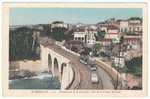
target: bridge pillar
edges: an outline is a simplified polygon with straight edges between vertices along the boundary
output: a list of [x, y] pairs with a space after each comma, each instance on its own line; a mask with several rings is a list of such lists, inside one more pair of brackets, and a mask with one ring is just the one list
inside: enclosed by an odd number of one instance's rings
[[59, 71], [58, 76], [58, 77], [61, 82], [61, 66], [62, 62], [60, 60], [60, 63], [58, 59], [58, 73]]
[[[61, 77], [61, 64], [62, 63], [61, 60], [59, 60], [58, 58], [53, 58], [52, 60], [54, 61], [52, 61], [52, 74], [53, 74], [53, 76], [55, 76], [56, 77], [57, 76], [59, 79], [60, 80], [60, 77]], [[55, 63], [55, 62], [57, 62]], [[56, 61], [57, 60], [57, 61]]]
[[66, 89], [66, 88], [68, 84], [68, 75], [69, 77], [68, 72], [68, 64], [66, 64], [66, 65], [63, 69], [63, 71], [61, 71], [62, 73], [61, 77], [62, 75], [61, 82], [61, 88], [62, 90]]
[[51, 66], [50, 72], [51, 71], [53, 77], [54, 72], [53, 68], [54, 70], [54, 62], [53, 64], [54, 60], [52, 56], [51, 57], [51, 63], [52, 61]]
[[61, 82], [61, 90], [63, 90], [69, 87], [73, 80], [73, 77], [74, 75], [72, 67], [70, 65], [72, 64], [66, 63], [66, 66], [64, 66], [62, 77]]
[[51, 65], [52, 69], [51, 72], [52, 70], [52, 76], [55, 76], [54, 73], [55, 75], [54, 70], [54, 58], [52, 56], [52, 67]]
[[47, 60], [48, 62], [48, 57], [44, 57], [47, 56], [47, 50], [44, 46], [40, 45], [41, 49], [40, 57], [41, 59], [41, 68], [42, 66], [41, 71], [44, 71], [48, 69], [48, 65]]

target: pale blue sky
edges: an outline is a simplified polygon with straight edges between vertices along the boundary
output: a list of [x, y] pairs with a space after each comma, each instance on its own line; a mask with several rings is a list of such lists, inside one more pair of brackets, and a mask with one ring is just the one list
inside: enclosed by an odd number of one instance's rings
[[66, 23], [79, 23], [79, 22], [87, 24], [94, 24], [104, 20], [114, 17], [112, 18], [121, 19], [126, 19], [130, 17], [136, 17], [134, 16], [141, 17], [142, 17], [142, 9], [140, 8], [11, 8], [10, 13], [10, 25], [17, 25], [34, 24], [45, 24], [53, 22], [51, 21], [56, 21], [56, 20], [60, 21], [64, 21]]

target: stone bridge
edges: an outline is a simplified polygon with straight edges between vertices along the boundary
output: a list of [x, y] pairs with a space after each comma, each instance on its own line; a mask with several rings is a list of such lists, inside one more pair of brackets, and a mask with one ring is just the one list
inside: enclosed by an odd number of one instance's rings
[[71, 51], [67, 49], [63, 46], [55, 41], [50, 39], [46, 37], [42, 37], [44, 38], [40, 38], [41, 56], [41, 60], [43, 68], [43, 70], [47, 70], [53, 74], [51, 75], [58, 77], [59, 80], [61, 84], [61, 89], [114, 89], [114, 87], [112, 81], [113, 80], [111, 76], [110, 75], [112, 74], [108, 74], [105, 70], [100, 67], [98, 67], [99, 83], [97, 84], [93, 84], [91, 80], [91, 71], [89, 67], [81, 63], [80, 64], [79, 58], [80, 60], [80, 55]]

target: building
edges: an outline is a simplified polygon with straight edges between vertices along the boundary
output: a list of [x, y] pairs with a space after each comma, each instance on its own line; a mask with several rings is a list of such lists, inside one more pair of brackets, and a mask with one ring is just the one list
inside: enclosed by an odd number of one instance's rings
[[76, 40], [80, 41], [84, 43], [88, 46], [92, 45], [96, 43], [96, 40], [95, 36], [97, 33], [97, 29], [94, 27], [89, 27], [81, 26], [83, 27], [79, 27], [75, 29], [73, 34], [74, 36], [74, 40]]
[[129, 27], [128, 20], [120, 20], [119, 23], [120, 32], [123, 33], [125, 33], [129, 31]]
[[74, 34], [74, 40], [81, 41], [82, 42], [86, 42], [86, 38], [85, 27], [79, 27], [81, 28], [76, 28], [74, 31], [73, 36]]
[[107, 32], [107, 30], [108, 24], [104, 22], [101, 22], [97, 24], [98, 31], [102, 31]]
[[115, 67], [123, 68], [125, 65], [125, 59], [122, 57], [114, 57], [114, 58], [113, 62]]
[[133, 19], [135, 18], [131, 18], [128, 20], [129, 24], [129, 32], [131, 33], [138, 34], [142, 35], [142, 20], [138, 18]]
[[118, 39], [119, 37], [119, 28], [115, 26], [112, 25], [108, 27], [107, 30], [106, 35], [105, 33], [105, 38], [108, 39]]
[[83, 42], [76, 40], [72, 40], [70, 41], [66, 43], [65, 42], [65, 46], [66, 48], [78, 53], [80, 53], [81, 49], [83, 49]]
[[96, 43], [96, 39], [95, 36], [97, 33], [97, 28], [93, 26], [89, 27], [87, 27], [85, 32], [86, 34], [87, 39], [86, 37], [86, 42], [88, 45], [92, 45]]
[[51, 32], [53, 28], [64, 28], [68, 29], [68, 24], [65, 23], [61, 21], [55, 21], [50, 24], [51, 30]]
[[82, 23], [77, 23], [76, 26], [76, 28], [82, 27], [86, 26]]
[[119, 24], [120, 32], [122, 33], [135, 34], [140, 34], [141, 36], [142, 32], [142, 19], [138, 18], [135, 18], [133, 17], [127, 20], [118, 20]]
[[105, 38], [100, 41], [100, 45], [104, 47], [110, 46], [112, 43], [112, 39], [106, 38]]
[[141, 36], [131, 35], [127, 35], [125, 36], [124, 37], [124, 43], [127, 44], [127, 49], [141, 49], [142, 47], [141, 43], [142, 45], [142, 40]]

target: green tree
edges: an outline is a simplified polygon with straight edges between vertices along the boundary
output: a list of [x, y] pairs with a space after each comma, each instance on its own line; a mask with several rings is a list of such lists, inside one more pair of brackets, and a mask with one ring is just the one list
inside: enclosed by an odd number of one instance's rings
[[32, 29], [25, 27], [19, 27], [21, 28], [17, 28], [16, 30], [10, 30], [9, 37], [9, 54], [10, 60], [14, 60], [27, 59], [36, 58], [34, 57], [35, 53], [35, 52], [32, 51], [32, 44], [33, 40], [32, 35]]
[[68, 41], [73, 40], [74, 36], [73, 38], [73, 30], [70, 30], [66, 32], [65, 36], [65, 40]]
[[66, 28], [64, 28], [56, 27], [52, 29], [51, 37], [58, 41], [61, 41], [65, 39], [65, 36]]
[[97, 41], [103, 39], [104, 38], [106, 33], [104, 32], [106, 31], [99, 31], [98, 30], [97, 35], [95, 35]]
[[100, 51], [101, 47], [99, 43], [96, 43], [93, 47], [93, 52], [94, 56], [97, 56], [99, 53], [99, 49]]
[[128, 61], [126, 61], [127, 71], [129, 73], [131, 73], [136, 76], [142, 76], [142, 55], [141, 57], [137, 57], [132, 59]]

